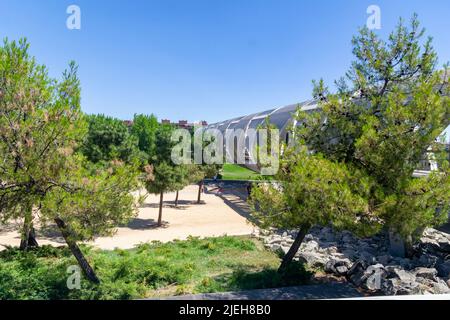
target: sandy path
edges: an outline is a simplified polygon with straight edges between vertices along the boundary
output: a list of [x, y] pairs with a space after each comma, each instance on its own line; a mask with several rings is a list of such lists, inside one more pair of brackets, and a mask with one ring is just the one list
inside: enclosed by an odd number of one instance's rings
[[[150, 195], [140, 210], [138, 217], [125, 227], [120, 227], [114, 236], [97, 238], [92, 244], [98, 248], [107, 249], [121, 248], [126, 249], [131, 248], [138, 244], [156, 240], [163, 242], [179, 239], [185, 239], [189, 236], [207, 237], [225, 235], [244, 235], [251, 234], [254, 228], [245, 217], [248, 212], [246, 205], [241, 199], [231, 194], [220, 196], [210, 193], [201, 194], [204, 204], [196, 204], [198, 186], [189, 186], [180, 192], [178, 209], [174, 207], [175, 193], [165, 194], [165, 205], [163, 209], [163, 218], [164, 226], [159, 228], [155, 226], [158, 216], [158, 206], [159, 196]], [[5, 245], [18, 246], [20, 242], [20, 236], [15, 230], [0, 230], [0, 249]], [[57, 234], [44, 236], [38, 233], [38, 242], [42, 244], [63, 245], [62, 239]]]

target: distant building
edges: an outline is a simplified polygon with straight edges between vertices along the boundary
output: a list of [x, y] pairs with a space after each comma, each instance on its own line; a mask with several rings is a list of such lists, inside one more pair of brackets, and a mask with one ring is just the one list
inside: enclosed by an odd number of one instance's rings
[[186, 120], [180, 120], [177, 122], [171, 122], [171, 121], [167, 119], [163, 119], [162, 121], [161, 119], [161, 124], [170, 124], [178, 128], [189, 129], [193, 128], [197, 126], [201, 126], [205, 127], [208, 125], [207, 121], [203, 121], [192, 123], [190, 123]]
[[133, 125], [133, 121], [131, 120], [124, 120], [123, 122], [127, 127], [131, 127]]

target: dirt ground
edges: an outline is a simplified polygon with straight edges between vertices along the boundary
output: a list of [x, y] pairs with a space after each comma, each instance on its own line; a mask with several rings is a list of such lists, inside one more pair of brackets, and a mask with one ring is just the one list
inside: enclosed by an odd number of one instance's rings
[[[249, 215], [248, 205], [234, 193], [229, 192], [220, 188], [208, 187], [208, 191], [202, 194], [202, 204], [196, 204], [198, 186], [189, 186], [180, 192], [178, 208], [174, 206], [175, 193], [164, 194], [163, 227], [157, 227], [158, 209], [159, 196], [149, 195], [139, 211], [139, 215], [126, 226], [119, 227], [116, 234], [112, 237], [100, 237], [90, 244], [102, 249], [112, 249], [116, 248], [129, 249], [140, 243], [156, 240], [166, 242], [176, 239], [184, 240], [189, 236], [208, 237], [224, 235], [249, 235], [256, 228], [248, 221]], [[0, 251], [5, 245], [16, 246], [20, 245], [20, 236], [17, 232], [17, 224], [7, 226], [0, 226]], [[38, 230], [37, 239], [40, 244], [63, 245], [64, 241], [56, 230]]]

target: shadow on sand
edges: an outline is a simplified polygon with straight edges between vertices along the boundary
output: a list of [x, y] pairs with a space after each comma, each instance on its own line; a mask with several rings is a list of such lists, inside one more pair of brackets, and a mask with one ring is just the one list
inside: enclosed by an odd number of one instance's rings
[[134, 218], [127, 224], [120, 227], [126, 227], [135, 230], [147, 230], [160, 229], [168, 228], [170, 224], [166, 221], [163, 221], [161, 226], [158, 226], [157, 222], [153, 219], [148, 219]]

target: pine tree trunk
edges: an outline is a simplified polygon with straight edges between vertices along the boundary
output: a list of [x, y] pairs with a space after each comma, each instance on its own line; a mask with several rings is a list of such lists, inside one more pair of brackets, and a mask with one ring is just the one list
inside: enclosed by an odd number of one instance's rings
[[176, 194], [175, 203], [175, 207], [178, 207], [178, 200], [179, 196], [179, 192], [177, 189]]
[[61, 218], [55, 218], [54, 220], [61, 232], [68, 246], [72, 253], [75, 257], [79, 265], [88, 279], [90, 281], [94, 283], [98, 284], [101, 282], [90, 265], [84, 256], [79, 247], [73, 239], [69, 228]]
[[199, 183], [198, 195], [197, 204], [200, 204], [201, 200], [201, 193], [203, 186], [203, 181], [202, 179]]
[[310, 226], [308, 225], [302, 225], [292, 245], [289, 250], [283, 258], [282, 262], [278, 270], [279, 273], [283, 273], [292, 261], [298, 251], [298, 250], [306, 235], [310, 228]]
[[25, 251], [26, 251], [31, 247], [38, 247], [38, 243], [36, 239], [35, 230], [33, 226], [32, 206], [28, 206], [26, 210], [24, 220], [22, 232], [22, 234], [20, 246], [20, 250]]
[[404, 240], [398, 233], [393, 230], [389, 230], [389, 254], [395, 257], [404, 258], [405, 258], [406, 254], [406, 244]]
[[163, 201], [163, 192], [161, 192], [160, 195], [159, 212], [158, 220], [158, 224], [156, 225], [161, 226], [162, 224], [162, 217]]

